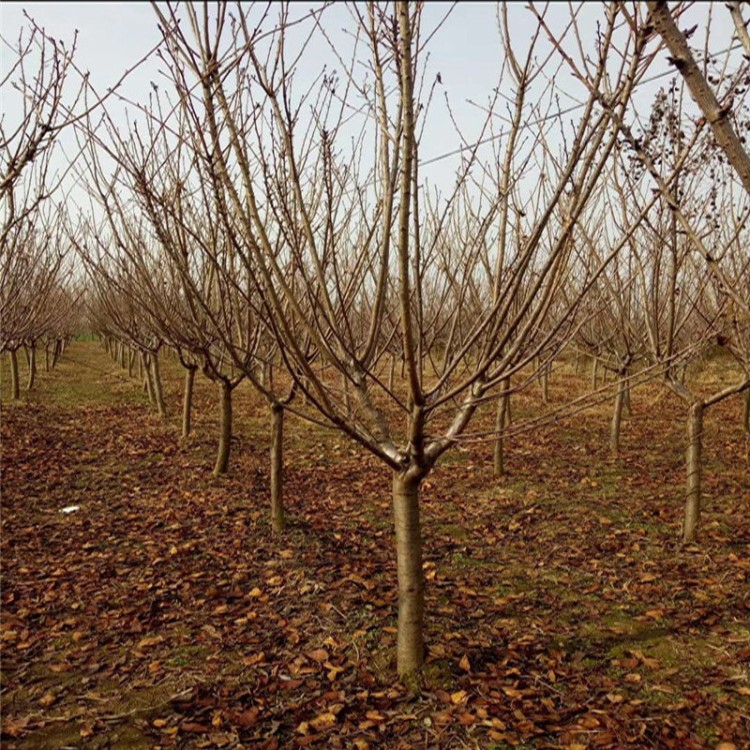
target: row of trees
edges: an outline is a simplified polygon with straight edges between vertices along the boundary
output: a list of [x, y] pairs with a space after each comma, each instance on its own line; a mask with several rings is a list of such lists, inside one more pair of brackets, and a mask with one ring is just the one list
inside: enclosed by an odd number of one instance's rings
[[[746, 104], [748, 60], [709, 56], [698, 66], [666, 3], [613, 3], [604, 7], [594, 43], [585, 50], [579, 13], [573, 8], [565, 32], [550, 28], [547, 9], [529, 6], [536, 25], [530, 41], [518, 43], [508, 7], [501, 4], [498, 19], [504, 61], [476, 142], [466, 144], [451, 191], [438, 191], [423, 177], [422, 147], [434, 126], [439, 79], [426, 80], [429, 39], [422, 3], [351, 5], [351, 46], [330, 48], [341, 69], [301, 85], [298, 74], [311, 40], [325, 39], [324, 8], [294, 21], [284, 5], [276, 22], [245, 8], [156, 5], [167, 83], [137, 105], [137, 116], [124, 127], [87, 81], [74, 125], [78, 143], [77, 178], [87, 186], [92, 208], [65, 227], [65, 240], [76, 248], [86, 270], [89, 318], [114, 356], [133, 371], [137, 358], [150, 398], [165, 416], [158, 357], [165, 346], [175, 351], [185, 371], [183, 435], [189, 434], [194, 376], [199, 369], [220, 392], [221, 430], [215, 473], [227, 470], [232, 426], [232, 392], [246, 379], [268, 403], [271, 432], [270, 479], [273, 527], [283, 530], [282, 467], [283, 418], [286, 412], [338, 428], [380, 459], [391, 475], [399, 587], [398, 670], [404, 675], [420, 667], [423, 656], [423, 588], [419, 487], [441, 457], [463, 439], [479, 437], [469, 426], [482, 410], [496, 408], [495, 467], [502, 473], [510, 394], [545, 378], [563, 351], [573, 345], [615, 376], [611, 445], [616, 452], [630, 383], [658, 377], [689, 406], [688, 486], [684, 538], [695, 539], [700, 509], [700, 458], [703, 413], [716, 402], [750, 389], [750, 259], [747, 252], [749, 203], [740, 135], [750, 128]], [[662, 37], [702, 112], [701, 118], [678, 76], [658, 95], [650, 120], [642, 122], [632, 101], [662, 54]], [[701, 395], [684, 375], [687, 364], [717, 345], [734, 359], [718, 392]], [[562, 110], [556, 80], [570, 72], [579, 105]], [[741, 10], [730, 3], [739, 38], [744, 44]], [[588, 400], [613, 396], [611, 383]], [[32, 253], [19, 243], [14, 258]]]

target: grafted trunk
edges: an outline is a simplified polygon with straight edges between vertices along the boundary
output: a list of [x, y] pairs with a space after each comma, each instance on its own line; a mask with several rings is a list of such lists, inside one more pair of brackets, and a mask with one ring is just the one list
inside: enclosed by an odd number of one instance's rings
[[17, 401], [20, 397], [20, 391], [19, 374], [17, 354], [16, 349], [9, 350], [11, 375], [11, 398]]
[[274, 532], [279, 533], [283, 531], [286, 525], [283, 498], [283, 436], [284, 414], [283, 407], [274, 403], [271, 407], [271, 443], [270, 452], [271, 472], [270, 481], [272, 525]]
[[505, 474], [504, 465], [504, 440], [503, 431], [506, 425], [506, 418], [508, 407], [507, 403], [511, 394], [507, 392], [509, 388], [509, 378], [504, 378], [501, 382], [501, 390], [504, 392], [499, 396], [496, 417], [496, 431], [497, 433], [494, 446], [494, 472], [496, 476], [502, 476]]
[[[619, 385], [617, 394], [615, 398], [613, 415], [611, 423], [610, 436], [610, 451], [615, 454], [619, 453], [620, 445], [620, 436], [622, 415], [626, 397], [626, 388], [625, 381], [621, 380]], [[621, 378], [625, 377], [627, 373], [620, 373]]]
[[750, 436], [750, 389], [745, 391], [744, 397], [743, 418], [743, 423], [744, 431]]
[[424, 657], [423, 624], [424, 614], [424, 584], [422, 564], [422, 543], [419, 512], [419, 488], [422, 478], [411, 476], [407, 473], [394, 472], [393, 483], [393, 500], [396, 540], [398, 583], [398, 624], [397, 647], [397, 668], [399, 676], [406, 676], [415, 672], [421, 667]]
[[191, 431], [191, 421], [193, 393], [195, 375], [197, 367], [187, 367], [185, 375], [185, 381], [183, 401], [182, 422], [182, 437], [187, 438]]
[[32, 344], [28, 352], [28, 375], [27, 390], [31, 391], [34, 387], [37, 369], [36, 364], [36, 344]]
[[228, 466], [231, 446], [232, 426], [232, 389], [230, 384], [226, 381], [220, 381], [221, 405], [220, 437], [216, 462], [213, 472], [215, 476], [226, 473]]
[[150, 357], [153, 385], [154, 396], [159, 414], [162, 418], [166, 418], [167, 414], [164, 400], [162, 384], [160, 373], [159, 360], [158, 352], [154, 352]]
[[687, 469], [687, 490], [683, 536], [683, 542], [688, 543], [696, 541], [701, 512], [702, 439], [704, 403], [698, 399], [690, 406], [687, 425], [688, 443], [686, 459]]

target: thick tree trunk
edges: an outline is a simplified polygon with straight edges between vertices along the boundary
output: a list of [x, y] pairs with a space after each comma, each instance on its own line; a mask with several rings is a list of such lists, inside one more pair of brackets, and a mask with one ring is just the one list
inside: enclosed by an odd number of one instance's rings
[[686, 460], [687, 468], [687, 491], [683, 537], [685, 543], [695, 542], [701, 513], [701, 483], [702, 461], [702, 439], [704, 403], [698, 399], [690, 406], [687, 425], [688, 443]]
[[36, 364], [36, 344], [32, 344], [28, 353], [28, 375], [27, 390], [31, 391], [34, 387], [37, 369]]
[[271, 472], [270, 481], [272, 525], [274, 532], [281, 533], [284, 529], [286, 524], [283, 500], [283, 436], [284, 414], [283, 407], [274, 403], [271, 407], [271, 441], [270, 454]]
[[161, 380], [159, 364], [159, 357], [157, 352], [154, 352], [150, 357], [153, 384], [154, 396], [159, 414], [162, 418], [166, 418], [167, 414], [163, 393], [162, 381]]
[[745, 391], [744, 397], [743, 418], [743, 426], [746, 433], [750, 436], [750, 389]]
[[20, 391], [19, 372], [17, 354], [16, 350], [13, 349], [9, 351], [11, 375], [11, 398], [17, 401], [20, 397]]
[[186, 438], [190, 435], [191, 429], [191, 424], [192, 406], [194, 382], [196, 370], [196, 367], [186, 367], [182, 417], [182, 438]]
[[496, 476], [502, 476], [505, 474], [504, 465], [504, 439], [503, 432], [506, 423], [507, 405], [509, 398], [507, 391], [509, 387], [509, 378], [504, 378], [501, 382], [501, 390], [505, 392], [498, 399], [496, 418], [496, 435], [494, 447], [494, 472]]
[[[625, 381], [621, 380], [615, 400], [610, 432], [610, 451], [615, 454], [619, 453], [620, 445], [620, 436], [622, 415], [626, 397], [626, 390]], [[625, 377], [625, 373], [621, 373], [621, 377]]]
[[229, 383], [225, 381], [221, 381], [220, 385], [221, 399], [221, 410], [220, 437], [216, 462], [213, 472], [215, 476], [226, 473], [228, 466], [231, 446], [232, 426], [232, 389]]
[[397, 647], [397, 668], [399, 676], [406, 676], [415, 672], [422, 666], [424, 655], [423, 628], [424, 608], [424, 584], [422, 564], [422, 544], [419, 513], [419, 489], [421, 477], [410, 477], [405, 473], [394, 472], [393, 483], [393, 502], [396, 537], [398, 581], [398, 624]]

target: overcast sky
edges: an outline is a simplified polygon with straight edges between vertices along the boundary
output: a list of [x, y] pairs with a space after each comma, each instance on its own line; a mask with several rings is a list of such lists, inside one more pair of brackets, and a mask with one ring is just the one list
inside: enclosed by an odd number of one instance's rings
[[[92, 83], [101, 91], [112, 85], [132, 66], [159, 43], [160, 37], [154, 12], [148, 3], [25, 3], [3, 2], [0, 6], [0, 25], [4, 40], [12, 44], [25, 24], [24, 9], [49, 33], [69, 43], [78, 29], [78, 64], [82, 69], [90, 71]], [[468, 140], [476, 136], [484, 116], [475, 103], [485, 103], [497, 82], [502, 60], [502, 49], [498, 32], [496, 4], [461, 2], [431, 40], [429, 72], [432, 77], [439, 72], [454, 113]], [[456, 164], [455, 158], [433, 161], [439, 156], [460, 147], [460, 139], [450, 122], [441, 103], [443, 114], [435, 113], [421, 150], [421, 160], [427, 162], [434, 178], [451, 174]], [[161, 81], [159, 60], [152, 58], [130, 75], [121, 90], [126, 97], [140, 101], [146, 100], [152, 81]], [[731, 44], [733, 28], [722, 3], [715, 3], [711, 37], [711, 49], [718, 50]], [[524, 45], [536, 25], [531, 15], [520, 2], [510, 7], [514, 43]], [[346, 38], [340, 29], [353, 27], [349, 9], [338, 3], [325, 12], [325, 25], [335, 43]], [[325, 62], [329, 67], [338, 65], [322, 42], [306, 59], [306, 69], [300, 74], [313, 76]], [[583, 11], [584, 43], [593, 42], [597, 18], [601, 17], [602, 5], [591, 2]], [[697, 3], [684, 23], [699, 23], [699, 31], [691, 41], [701, 45], [709, 11], [709, 3]], [[569, 73], [565, 72], [556, 81], [562, 107], [570, 106], [578, 90]], [[449, 6], [443, 3], [427, 3], [422, 27], [432, 30], [445, 15]], [[647, 111], [656, 90], [668, 82], [668, 78], [660, 78], [638, 90], [636, 107]], [[563, 25], [567, 15], [565, 5], [551, 10], [550, 26]], [[13, 101], [4, 93], [3, 110], [8, 125], [13, 121]], [[3, 43], [2, 56], [3, 69], [7, 69], [10, 52]], [[669, 69], [665, 62], [654, 68], [656, 74]], [[311, 6], [300, 4], [294, 12], [303, 13]]]

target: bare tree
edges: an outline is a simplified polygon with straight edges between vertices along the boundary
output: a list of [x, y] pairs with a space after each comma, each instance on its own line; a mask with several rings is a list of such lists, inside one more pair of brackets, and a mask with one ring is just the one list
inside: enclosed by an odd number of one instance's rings
[[[426, 43], [421, 26], [422, 5], [395, 5], [351, 6], [357, 32], [351, 59], [341, 59], [345, 78], [326, 75], [318, 84], [297, 94], [290, 68], [300, 60], [290, 49], [289, 8], [283, 6], [278, 25], [270, 32], [241, 6], [230, 17], [224, 5], [203, 19], [192, 5], [181, 8], [186, 20], [180, 25], [175, 6], [154, 6], [164, 33], [167, 59], [178, 106], [192, 125], [188, 134], [200, 169], [216, 194], [223, 221], [269, 315], [269, 323], [287, 369], [318, 414], [372, 452], [391, 469], [399, 586], [398, 671], [406, 675], [422, 665], [424, 611], [419, 485], [442, 454], [457, 443], [477, 411], [513, 373], [561, 345], [581, 298], [570, 299], [558, 325], [545, 329], [542, 324], [559, 292], [571, 250], [569, 239], [616, 146], [612, 114], [624, 112], [634, 85], [649, 65], [641, 56], [642, 40], [624, 40], [629, 62], [607, 78], [608, 109], [598, 106], [599, 86], [585, 99], [575, 128], [568, 130], [539, 71], [554, 58], [540, 48], [538, 31], [520, 58], [514, 52], [505, 6], [500, 19], [506, 55], [503, 90], [511, 92], [520, 114], [502, 136], [509, 155], [500, 171], [481, 161], [476, 148], [459, 168], [456, 191], [434, 201], [420, 178], [421, 135], [429, 120], [430, 98], [422, 76]], [[596, 47], [600, 85], [613, 50], [620, 11], [609, 6]], [[517, 138], [525, 120], [540, 115], [569, 136], [559, 150], [552, 148], [546, 127], [533, 139]], [[427, 332], [438, 326], [427, 295], [441, 294], [448, 336], [441, 347], [426, 348]], [[394, 335], [400, 339], [405, 375], [392, 389], [382, 376]], [[526, 193], [523, 216], [504, 201], [503, 175]], [[351, 110], [364, 112], [352, 152], [345, 151]], [[466, 238], [460, 216], [479, 217], [479, 231]], [[365, 46], [368, 80], [359, 79], [360, 47]], [[533, 184], [527, 177], [541, 166], [546, 178]], [[371, 165], [364, 157], [364, 142], [377, 157]], [[301, 107], [309, 101], [313, 112], [303, 118]], [[495, 126], [490, 112], [483, 136]]]

